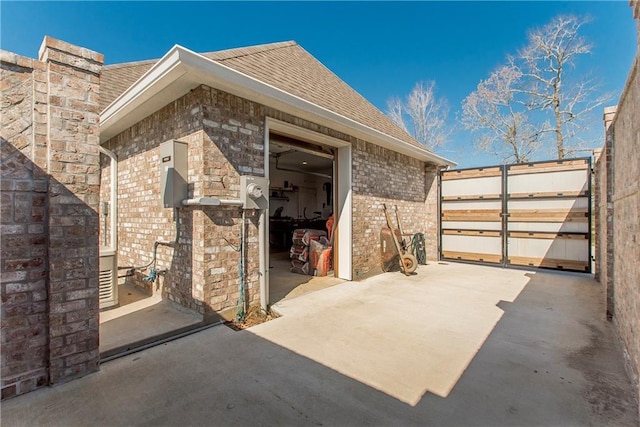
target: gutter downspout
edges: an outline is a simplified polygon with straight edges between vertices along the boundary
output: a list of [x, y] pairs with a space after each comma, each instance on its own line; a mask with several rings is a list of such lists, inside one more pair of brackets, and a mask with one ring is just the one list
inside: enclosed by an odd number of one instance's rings
[[117, 216], [118, 212], [117, 207], [117, 177], [118, 167], [116, 155], [111, 151], [99, 145], [99, 152], [109, 157], [111, 161], [110, 174], [111, 185], [110, 200], [111, 205], [110, 208], [111, 213], [110, 224], [110, 242], [109, 249], [117, 252]]
[[246, 224], [246, 209], [242, 209], [242, 217], [240, 246], [239, 250], [240, 254], [239, 265], [239, 294], [235, 319], [236, 323], [243, 321], [246, 317], [245, 278], [245, 265], [244, 261], [245, 255], [245, 246]]
[[258, 224], [259, 244], [259, 265], [260, 301], [261, 309], [264, 313], [268, 313], [268, 287], [266, 261], [266, 220], [268, 209], [262, 209], [259, 214]]
[[[110, 226], [109, 235], [109, 245], [99, 246], [98, 263], [98, 268], [100, 271], [100, 279], [98, 284], [100, 288], [99, 309], [116, 306], [119, 300], [118, 291], [118, 255], [117, 230], [118, 208], [117, 196], [118, 182], [118, 162], [115, 153], [99, 145], [99, 154], [104, 154], [110, 158], [110, 195], [109, 208], [101, 212], [110, 214], [109, 222]], [[104, 261], [104, 267], [111, 266], [109, 273], [110, 281], [111, 296], [105, 295], [104, 300], [102, 294], [103, 265]], [[106, 215], [105, 217], [105, 231], [105, 239], [107, 238], [106, 227]], [[113, 262], [109, 262], [111, 258]]]

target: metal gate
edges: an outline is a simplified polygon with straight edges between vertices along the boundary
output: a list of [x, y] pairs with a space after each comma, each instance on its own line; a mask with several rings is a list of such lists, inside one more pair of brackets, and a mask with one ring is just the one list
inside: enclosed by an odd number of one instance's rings
[[590, 272], [591, 246], [590, 157], [559, 161], [549, 161], [491, 167], [443, 171], [440, 176], [440, 205], [441, 221], [440, 258], [444, 259], [476, 262], [506, 266], [524, 266]]

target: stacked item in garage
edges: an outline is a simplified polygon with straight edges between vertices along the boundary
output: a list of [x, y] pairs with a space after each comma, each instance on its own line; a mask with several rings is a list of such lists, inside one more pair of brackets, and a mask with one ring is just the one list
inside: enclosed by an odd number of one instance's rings
[[293, 243], [290, 252], [290, 258], [292, 262], [291, 272], [300, 274], [313, 275], [318, 266], [319, 256], [312, 256], [312, 252], [309, 247], [313, 244], [321, 244], [322, 247], [328, 246], [329, 243], [326, 237], [327, 233], [323, 230], [305, 229], [295, 229], [292, 238]]
[[310, 255], [310, 263], [312, 268], [315, 269], [314, 275], [319, 276], [326, 276], [328, 272], [332, 267], [332, 248], [329, 241], [326, 238], [322, 237], [317, 241], [311, 241], [309, 253]]

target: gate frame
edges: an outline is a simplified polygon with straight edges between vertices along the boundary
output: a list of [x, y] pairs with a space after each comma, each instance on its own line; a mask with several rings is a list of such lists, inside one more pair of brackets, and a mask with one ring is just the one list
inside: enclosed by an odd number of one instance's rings
[[[593, 211], [592, 206], [593, 200], [592, 189], [593, 173], [591, 156], [564, 159], [543, 160], [530, 162], [485, 166], [456, 169], [440, 170], [438, 176], [438, 261], [450, 261], [481, 265], [498, 266], [505, 268], [512, 268], [530, 270], [537, 270], [542, 269], [546, 270], [575, 272], [593, 274], [592, 263], [593, 259], [592, 242]], [[517, 265], [510, 264], [508, 258], [508, 229], [509, 219], [508, 203], [510, 199], [507, 194], [508, 170], [510, 166], [533, 165], [543, 163], [561, 163], [577, 160], [586, 161], [588, 174], [587, 191], [586, 196], [555, 196], [554, 198], [576, 198], [584, 197], [588, 198], [587, 211], [588, 270], [583, 270]], [[447, 258], [443, 256], [442, 200], [442, 173], [457, 171], [481, 170], [489, 168], [499, 168], [501, 172], [501, 202], [502, 206], [501, 219], [502, 245], [502, 257], [500, 263], [491, 263], [480, 261]]]

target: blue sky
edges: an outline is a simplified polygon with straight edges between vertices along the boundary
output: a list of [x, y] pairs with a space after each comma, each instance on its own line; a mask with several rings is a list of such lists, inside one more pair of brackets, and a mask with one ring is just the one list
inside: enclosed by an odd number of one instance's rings
[[[594, 45], [592, 54], [580, 61], [579, 68], [602, 78], [604, 90], [621, 92], [636, 50], [635, 24], [627, 1], [595, 2], [480, 2], [179, 2], [2, 2], [0, 6], [1, 21], [0, 46], [4, 49], [35, 58], [44, 34], [104, 53], [106, 64], [162, 57], [175, 43], [200, 52], [294, 39], [329, 68], [384, 112], [389, 97], [406, 95], [418, 80], [436, 80], [439, 95], [446, 97], [451, 107], [450, 121], [454, 123], [462, 101], [492, 70], [504, 62], [505, 56], [525, 44], [527, 30], [544, 24], [560, 13], [590, 15], [593, 20], [582, 32]], [[476, 152], [467, 133], [458, 131], [439, 153], [456, 161], [463, 167], [500, 163], [498, 159]], [[599, 136], [602, 132], [599, 113], [594, 116], [594, 131]]]

